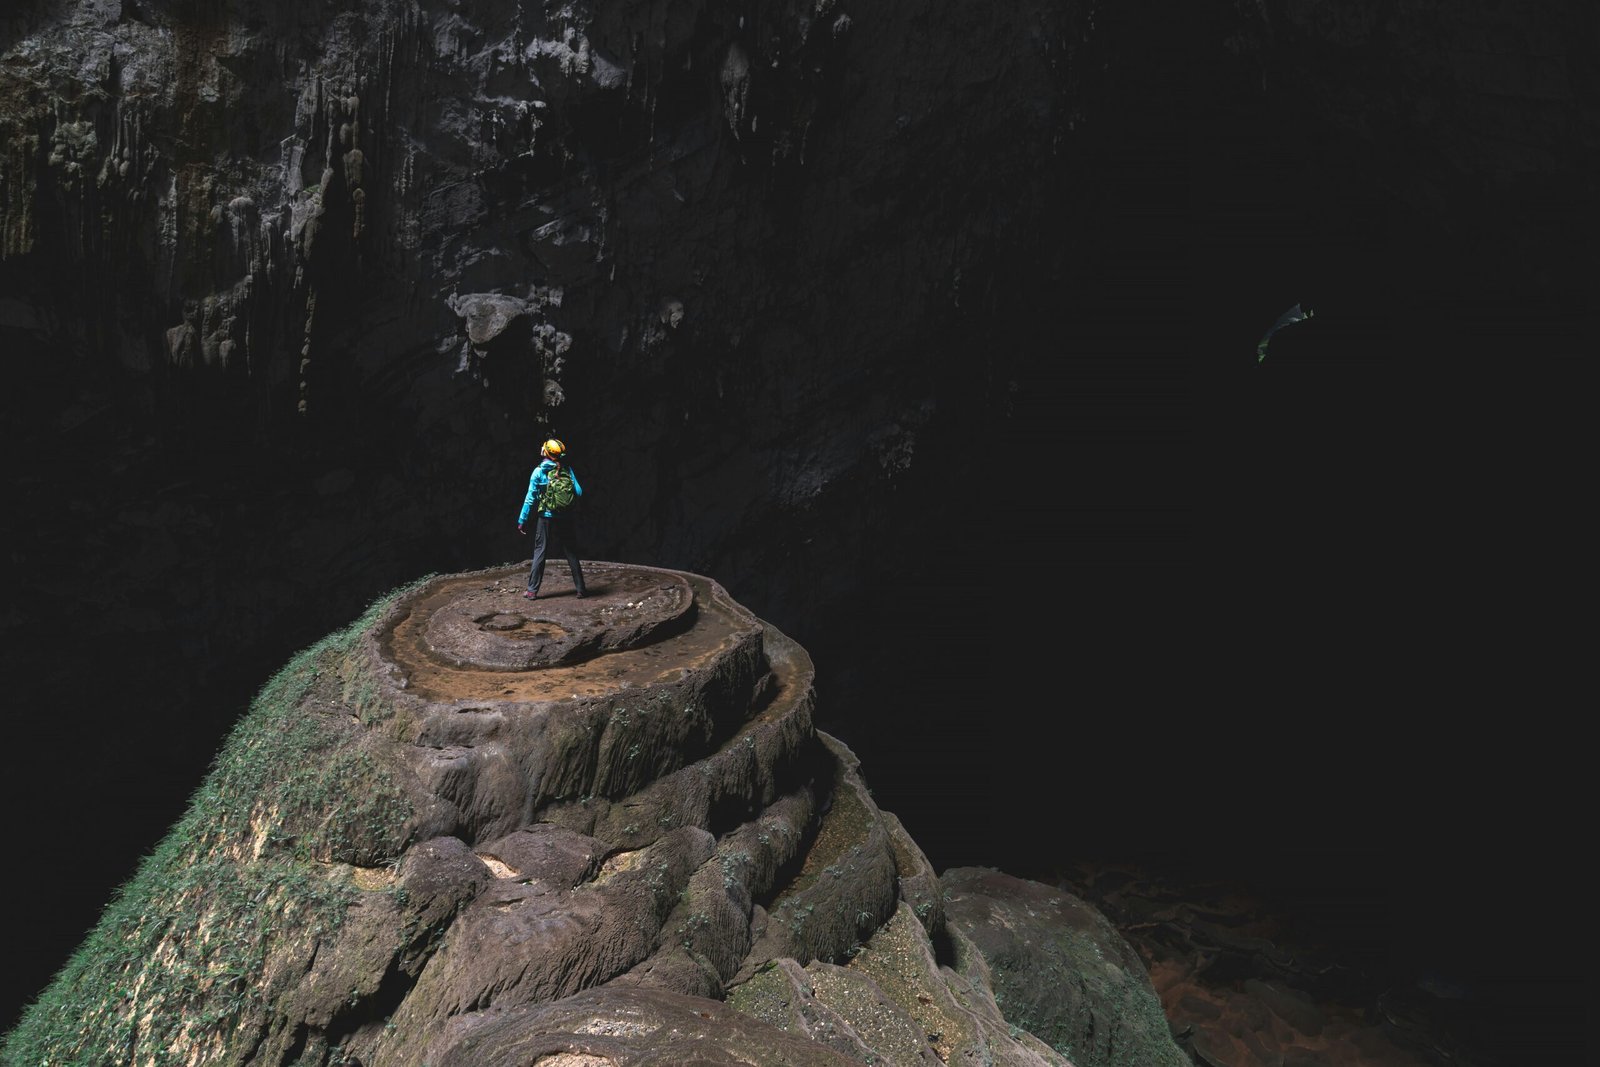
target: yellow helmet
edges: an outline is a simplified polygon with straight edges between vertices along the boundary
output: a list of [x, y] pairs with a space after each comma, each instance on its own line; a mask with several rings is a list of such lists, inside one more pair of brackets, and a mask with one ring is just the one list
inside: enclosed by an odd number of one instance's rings
[[557, 439], [551, 438], [544, 443], [541, 450], [542, 454], [558, 460], [563, 457], [566, 450], [564, 443]]

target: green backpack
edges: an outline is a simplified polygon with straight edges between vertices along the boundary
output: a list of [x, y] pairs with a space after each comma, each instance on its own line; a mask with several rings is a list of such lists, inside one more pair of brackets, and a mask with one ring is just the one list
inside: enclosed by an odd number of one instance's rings
[[553, 471], [541, 493], [540, 500], [540, 507], [542, 511], [557, 513], [570, 506], [576, 498], [573, 482], [569, 471], [563, 466]]

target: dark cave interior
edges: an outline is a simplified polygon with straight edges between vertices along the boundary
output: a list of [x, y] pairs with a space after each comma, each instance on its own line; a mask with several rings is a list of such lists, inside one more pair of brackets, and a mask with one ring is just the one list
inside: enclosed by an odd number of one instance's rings
[[[1406, 208], [1385, 176], [1410, 164], [1398, 147], [1355, 143], [1305, 117], [1303, 105], [1246, 64], [1152, 63], [1114, 138], [1101, 146], [1105, 197], [1087, 276], [1042, 278], [1015, 262], [985, 342], [1026, 353], [1011, 415], [988, 425], [947, 425], [918, 459], [855, 595], [820, 617], [790, 617], [754, 589], [729, 592], [804, 644], [817, 663], [822, 726], [856, 750], [879, 805], [898, 814], [938, 868], [981, 863], [1048, 882], [1062, 859], [1137, 862], [1187, 880], [1236, 882], [1273, 901], [1377, 970], [1436, 970], [1492, 988], [1501, 1011], [1533, 1018], [1580, 986], [1560, 926], [1576, 909], [1572, 826], [1580, 789], [1558, 716], [1577, 641], [1551, 614], [1577, 579], [1578, 366], [1595, 341], [1594, 222], [1547, 190], [1534, 203], [1465, 198], [1435, 219]], [[236, 714], [287, 655], [360, 612], [362, 596], [340, 589], [254, 648], [186, 644], [35, 605], [51, 640], [17, 649], [6, 807], [31, 833], [10, 864], [11, 959], [6, 1024], [47, 981], [137, 862], [179, 814]], [[457, 545], [424, 528], [374, 532], [391, 580], [500, 562], [518, 549], [504, 538]], [[100, 479], [99, 440], [29, 441], [6, 462], [70, 480]], [[173, 673], [218, 653], [227, 666], [171, 702], [150, 687], [118, 690], [118, 662], [158, 655]], [[180, 477], [238, 480], [246, 456], [176, 447], [193, 466]], [[950, 516], [948, 471], [981, 476], [986, 500], [977, 515]], [[1276, 315], [1298, 300], [1318, 316], [1280, 334], [1258, 364], [1254, 344]], [[117, 580], [115, 547], [56, 581], [91, 588]], [[214, 437], [200, 396], [183, 440]], [[172, 560], [172, 596], [206, 596]], [[311, 481], [325, 459], [312, 441], [298, 461]], [[40, 662], [71, 632], [72, 664]], [[86, 516], [50, 516], [50, 530], [92, 527]], [[1077, 294], [1070, 317], [1054, 303], [1069, 284]], [[281, 468], [258, 476], [277, 485], [297, 480]]]

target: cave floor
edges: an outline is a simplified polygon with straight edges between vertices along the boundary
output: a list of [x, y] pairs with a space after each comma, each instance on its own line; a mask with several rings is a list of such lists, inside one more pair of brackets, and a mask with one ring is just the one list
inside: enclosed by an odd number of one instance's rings
[[1064, 866], [1056, 884], [1100, 908], [1144, 959], [1175, 1035], [1197, 1064], [1233, 1067], [1484, 1067], [1577, 1062], [1575, 1039], [1561, 1019], [1582, 1017], [1563, 1004], [1568, 986], [1508, 978], [1496, 983], [1452, 973], [1448, 966], [1389, 967], [1370, 949], [1386, 935], [1370, 926], [1372, 902], [1348, 902], [1341, 918], [1329, 907], [1311, 923], [1288, 902], [1268, 899], [1232, 884], [1170, 875], [1139, 864], [1090, 862]]

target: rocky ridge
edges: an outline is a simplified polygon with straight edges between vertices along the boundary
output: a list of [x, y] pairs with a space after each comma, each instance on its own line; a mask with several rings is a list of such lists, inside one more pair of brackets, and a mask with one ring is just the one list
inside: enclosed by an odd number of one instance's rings
[[896, 817], [876, 807], [851, 750], [814, 726], [813, 666], [801, 647], [739, 605], [716, 581], [683, 572], [599, 562], [585, 565], [590, 596], [580, 601], [557, 563], [540, 600], [525, 600], [520, 565], [430, 578], [378, 603], [360, 623], [302, 653], [262, 691], [183, 820], [113, 904], [83, 947], [5, 1041], [5, 1062], [441, 1065], [454, 1064], [830, 1063], [1075, 1065], [1182, 1064], [1147, 974], [1128, 945], [1093, 908], [1061, 891], [980, 868], [936, 873]]

